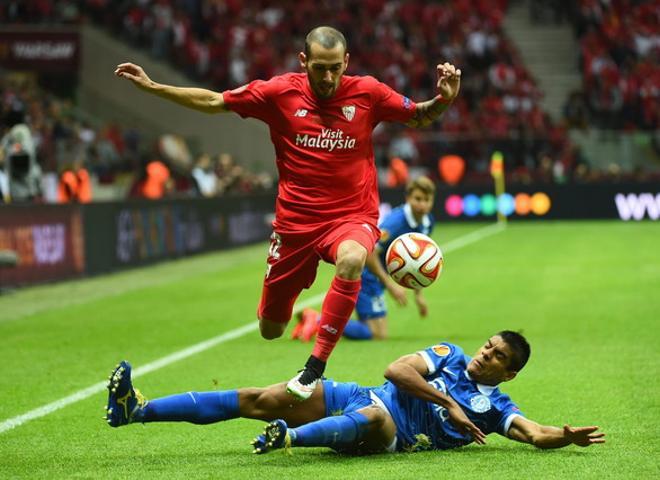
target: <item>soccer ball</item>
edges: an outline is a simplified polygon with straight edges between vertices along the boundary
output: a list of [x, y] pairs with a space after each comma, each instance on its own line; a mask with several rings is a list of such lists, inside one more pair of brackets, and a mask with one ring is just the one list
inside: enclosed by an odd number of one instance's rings
[[429, 237], [423, 234], [411, 232], [400, 235], [390, 245], [386, 253], [386, 267], [389, 274], [399, 285], [412, 289], [419, 289], [430, 286], [442, 272], [443, 264], [443, 255], [438, 245]]

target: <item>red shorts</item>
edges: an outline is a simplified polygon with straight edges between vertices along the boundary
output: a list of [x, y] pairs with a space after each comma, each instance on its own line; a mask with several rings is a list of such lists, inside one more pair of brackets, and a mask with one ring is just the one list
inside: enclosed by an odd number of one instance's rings
[[313, 284], [320, 259], [332, 264], [335, 264], [337, 248], [342, 241], [351, 239], [359, 243], [371, 252], [380, 235], [379, 229], [370, 222], [355, 221], [339, 221], [310, 232], [290, 233], [272, 232], [267, 262], [268, 266], [258, 311], [258, 318], [280, 323], [287, 323], [291, 318], [294, 304], [301, 291]]

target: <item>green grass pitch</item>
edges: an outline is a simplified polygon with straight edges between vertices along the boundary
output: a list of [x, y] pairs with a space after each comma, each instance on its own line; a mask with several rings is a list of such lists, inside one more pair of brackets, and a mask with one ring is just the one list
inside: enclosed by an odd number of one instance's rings
[[[573, 446], [561, 450], [543, 451], [491, 435], [486, 446], [473, 445], [452, 451], [349, 458], [325, 449], [296, 449], [291, 456], [278, 451], [264, 456], [252, 456], [249, 442], [262, 428], [261, 421], [239, 420], [201, 427], [188, 424], [150, 424], [111, 429], [103, 421], [104, 391], [0, 433], [0, 478], [187, 478], [358, 478], [362, 479], [481, 478], [637, 478], [659, 478], [660, 380], [660, 223], [586, 222], [511, 222], [506, 230], [445, 254], [445, 269], [441, 278], [426, 291], [432, 317], [420, 320], [413, 305], [398, 309], [389, 301], [391, 338], [384, 342], [339, 342], [326, 372], [331, 378], [371, 385], [381, 383], [388, 362], [443, 340], [460, 344], [471, 354], [491, 334], [501, 329], [523, 329], [533, 348], [530, 363], [515, 380], [503, 386], [529, 418], [548, 424], [599, 425], [607, 435], [607, 443], [584, 449]], [[0, 424], [98, 383], [124, 357], [138, 367], [205, 340], [254, 322], [267, 246], [262, 245], [196, 257], [90, 279], [30, 288], [0, 296]], [[307, 358], [312, 345], [289, 341], [287, 337], [268, 343], [254, 331], [139, 377], [135, 383], [149, 398], [191, 390], [201, 391], [265, 385], [289, 379]], [[477, 224], [440, 224], [433, 235], [441, 245], [485, 226]], [[322, 265], [315, 285], [300, 298], [311, 298], [323, 292], [331, 278], [332, 268]]]

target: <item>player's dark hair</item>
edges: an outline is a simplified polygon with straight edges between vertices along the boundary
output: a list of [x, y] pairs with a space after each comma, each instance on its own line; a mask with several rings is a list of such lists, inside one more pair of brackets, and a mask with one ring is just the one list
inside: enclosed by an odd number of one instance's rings
[[325, 49], [332, 49], [339, 43], [343, 46], [345, 54], [347, 50], [347, 43], [343, 34], [334, 28], [327, 26], [319, 26], [310, 31], [306, 37], [305, 42], [305, 47], [304, 52], [307, 58], [309, 58], [311, 51], [311, 43], [317, 43]]
[[513, 353], [513, 356], [510, 361], [509, 369], [515, 371], [519, 371], [524, 367], [528, 360], [531, 353], [531, 349], [529, 344], [523, 335], [517, 332], [505, 330], [498, 333], [497, 335], [501, 337], [506, 344], [510, 347]]
[[419, 176], [413, 180], [408, 183], [406, 187], [406, 195], [410, 195], [413, 190], [417, 189], [421, 191], [425, 194], [431, 196], [435, 194], [436, 189], [435, 185], [432, 180], [425, 176]]

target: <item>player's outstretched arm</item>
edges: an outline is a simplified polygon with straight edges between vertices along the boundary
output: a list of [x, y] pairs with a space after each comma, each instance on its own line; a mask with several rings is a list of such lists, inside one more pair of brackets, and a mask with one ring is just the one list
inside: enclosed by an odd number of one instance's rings
[[475, 442], [485, 445], [485, 434], [475, 425], [469, 419], [456, 402], [452, 398], [429, 385], [422, 375], [428, 374], [428, 367], [422, 357], [417, 354], [411, 354], [402, 357], [389, 365], [384, 376], [401, 390], [422, 400], [440, 405], [446, 409], [451, 422], [462, 435], [472, 435]]
[[227, 111], [222, 94], [205, 89], [188, 87], [176, 87], [157, 83], [150, 79], [141, 67], [132, 63], [123, 63], [118, 65], [114, 73], [120, 78], [124, 78], [131, 81], [139, 88], [147, 92], [161, 97], [189, 108], [208, 113], [218, 113]]
[[399, 305], [404, 306], [407, 304], [407, 298], [405, 289], [394, 282], [385, 270], [380, 260], [378, 252], [374, 249], [367, 257], [365, 265], [381, 282], [386, 288], [389, 293]]
[[426, 317], [428, 314], [428, 305], [425, 298], [423, 294], [423, 290], [418, 288], [415, 292], [415, 300], [419, 313], [421, 317]]
[[577, 427], [573, 427], [566, 425], [562, 428], [541, 425], [537, 423], [522, 417], [515, 417], [506, 435], [511, 439], [525, 443], [528, 443], [542, 449], [561, 448], [573, 444], [584, 447], [600, 443], [605, 443], [605, 434], [598, 431], [599, 427], [595, 426]]
[[439, 117], [446, 110], [456, 97], [460, 90], [461, 70], [446, 61], [445, 63], [437, 65], [437, 74], [438, 78], [437, 85], [439, 95], [432, 99], [424, 102], [417, 103], [415, 115], [405, 124], [411, 127], [416, 128], [428, 126]]

